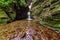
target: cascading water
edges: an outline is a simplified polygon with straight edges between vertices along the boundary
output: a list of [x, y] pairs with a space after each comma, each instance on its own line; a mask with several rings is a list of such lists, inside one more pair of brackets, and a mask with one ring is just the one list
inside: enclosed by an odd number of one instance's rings
[[[25, 37], [23, 38], [20, 37], [18, 33], [18, 36], [16, 38], [10, 39], [13, 40], [33, 40], [33, 38], [31, 34], [30, 35], [30, 31], [33, 29], [30, 30], [29, 29], [26, 33]], [[28, 22], [28, 26], [27, 30], [28, 28], [31, 29], [29, 28], [30, 26], [30, 20], [32, 20], [31, 16], [30, 13], [31, 15], [31, 10], [33, 2], [32, 4], [32, 1], [28, 7], [29, 7], [29, 10], [27, 14], [28, 14], [28, 19], [27, 17]]]
[[28, 16], [27, 20], [33, 20], [31, 18], [31, 14], [30, 16], [31, 12], [32, 4], [34, 3], [31, 2], [29, 6], [29, 10], [27, 14], [28, 14]]

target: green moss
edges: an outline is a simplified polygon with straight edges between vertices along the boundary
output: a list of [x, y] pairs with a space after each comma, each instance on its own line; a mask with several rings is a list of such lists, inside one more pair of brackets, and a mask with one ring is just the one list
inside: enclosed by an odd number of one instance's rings
[[7, 23], [8, 20], [9, 22], [9, 18], [5, 12], [1, 9], [0, 10], [0, 23]]

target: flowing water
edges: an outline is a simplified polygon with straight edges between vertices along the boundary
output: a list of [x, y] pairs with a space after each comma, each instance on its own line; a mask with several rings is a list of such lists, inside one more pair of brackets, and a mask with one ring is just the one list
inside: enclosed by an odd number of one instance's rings
[[29, 10], [27, 14], [28, 14], [28, 16], [27, 20], [32, 20], [31, 15], [30, 16], [31, 12], [32, 4], [34, 3], [31, 2], [29, 6]]

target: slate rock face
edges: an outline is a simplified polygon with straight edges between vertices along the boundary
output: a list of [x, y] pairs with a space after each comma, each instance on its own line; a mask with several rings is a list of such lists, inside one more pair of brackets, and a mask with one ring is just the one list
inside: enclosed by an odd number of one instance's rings
[[53, 30], [45, 27], [37, 22], [32, 20], [33, 21], [22, 20], [21, 21], [17, 21], [4, 25], [0, 25], [0, 40], [60, 40], [60, 35]]

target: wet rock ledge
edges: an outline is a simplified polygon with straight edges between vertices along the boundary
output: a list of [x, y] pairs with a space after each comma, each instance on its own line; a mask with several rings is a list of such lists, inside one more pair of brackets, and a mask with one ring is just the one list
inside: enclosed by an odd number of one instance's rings
[[60, 35], [53, 30], [50, 29], [45, 27], [37, 22], [32, 20], [33, 21], [21, 20], [20, 21], [16, 21], [5, 25], [0, 25], [0, 40], [60, 40]]

